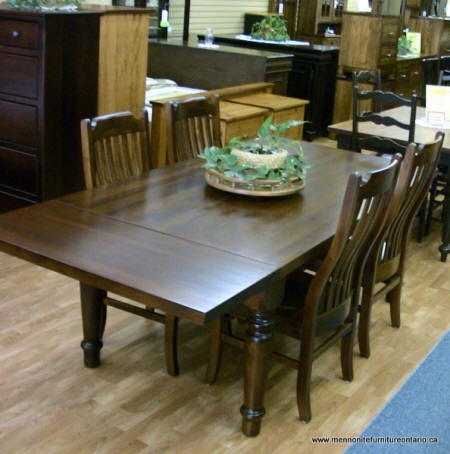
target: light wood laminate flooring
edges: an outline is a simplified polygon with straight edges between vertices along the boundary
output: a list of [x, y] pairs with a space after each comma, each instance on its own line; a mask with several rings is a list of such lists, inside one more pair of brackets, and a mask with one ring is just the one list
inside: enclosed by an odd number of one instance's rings
[[[361, 358], [355, 345], [355, 379], [351, 384], [342, 381], [337, 347], [328, 351], [314, 363], [312, 385], [312, 421], [307, 425], [299, 421], [295, 396], [296, 371], [277, 364], [273, 365], [267, 382], [266, 405], [267, 411], [260, 436], [250, 439], [241, 434], [239, 408], [242, 402], [243, 354], [230, 346], [225, 346], [221, 370], [216, 385], [208, 386], [202, 383], [207, 357], [208, 330], [186, 322], [180, 324], [179, 354], [181, 373], [176, 379], [167, 375], [164, 368], [163, 325], [109, 308], [100, 368], [85, 369], [79, 344], [82, 337], [78, 284], [73, 280], [0, 253], [0, 450], [2, 454], [53, 453], [76, 454], [193, 453], [197, 454], [230, 453], [286, 454], [291, 453], [340, 453], [346, 448], [345, 444], [312, 445], [311, 436], [357, 436], [381, 409], [441, 337], [449, 326], [450, 263], [439, 262], [440, 225], [435, 222], [431, 235], [421, 243], [411, 242], [402, 301], [402, 327], [398, 330], [389, 326], [389, 305], [379, 302], [374, 307], [372, 321], [372, 355], [370, 359]], [[285, 343], [284, 347], [292, 352], [297, 352], [297, 346]]]

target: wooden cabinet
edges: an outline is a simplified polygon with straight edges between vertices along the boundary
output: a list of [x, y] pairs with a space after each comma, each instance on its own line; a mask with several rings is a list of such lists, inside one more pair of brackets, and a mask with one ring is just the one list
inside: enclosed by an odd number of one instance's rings
[[399, 16], [384, 16], [354, 13], [344, 13], [343, 18], [340, 53], [339, 58], [339, 66], [341, 71], [366, 70], [374, 71], [380, 68], [383, 79], [392, 80], [395, 78], [395, 66], [397, 54], [397, 42], [399, 34]]
[[220, 113], [221, 135], [222, 144], [226, 145], [232, 137], [240, 136], [243, 140], [257, 137], [257, 131], [266, 118], [271, 114], [267, 109], [225, 101], [220, 101]]
[[[172, 38], [167, 40], [150, 40], [148, 46], [148, 76], [155, 78], [169, 78], [184, 86], [209, 90], [231, 86], [264, 81], [274, 83], [274, 93], [286, 95], [287, 89], [289, 72], [292, 68], [293, 55], [271, 51], [265, 51], [239, 48], [223, 45], [217, 48], [199, 47], [197, 41], [190, 41], [185, 43], [180, 39]], [[199, 40], [203, 40], [202, 34]]]
[[410, 17], [409, 26], [410, 31], [421, 33], [421, 53], [428, 55], [439, 55], [441, 51], [440, 48], [443, 41], [445, 41], [445, 32], [446, 20], [436, 17]]
[[422, 90], [422, 65], [421, 58], [415, 58], [413, 59], [407, 59], [397, 62], [397, 69], [395, 85], [395, 93], [402, 97], [409, 98], [414, 94], [420, 97]]
[[269, 42], [240, 40], [233, 35], [214, 36], [217, 43], [230, 44], [234, 46], [254, 48], [264, 50], [289, 53], [294, 55], [292, 70], [289, 74], [287, 95], [291, 97], [309, 100], [310, 104], [306, 107], [306, 119], [310, 122], [305, 125], [304, 129], [306, 138], [312, 138], [316, 134], [326, 135], [327, 128], [332, 120], [336, 81], [337, 63], [339, 48], [316, 45], [288, 45], [284, 43], [273, 43]]
[[129, 9], [99, 8], [67, 13], [17, 11], [3, 5], [0, 9], [0, 212], [54, 197], [83, 188], [83, 180], [79, 126], [80, 119], [122, 110], [131, 110], [137, 114], [144, 105], [147, 52], [148, 14], [143, 10]]
[[[262, 93], [243, 96], [229, 97], [227, 101], [248, 106], [258, 107], [263, 109], [267, 109], [267, 116], [272, 115], [272, 123], [276, 125], [292, 120], [296, 120], [303, 121], [305, 114], [305, 106], [310, 102], [306, 100], [267, 93]], [[284, 135], [289, 138], [296, 139], [301, 139], [303, 134], [303, 124], [288, 129]]]
[[343, 13], [347, 2], [346, 0], [312, 0], [310, 1], [304, 1], [300, 2], [298, 12], [298, 34], [305, 35], [310, 35], [323, 34], [328, 26], [336, 29], [339, 31]]

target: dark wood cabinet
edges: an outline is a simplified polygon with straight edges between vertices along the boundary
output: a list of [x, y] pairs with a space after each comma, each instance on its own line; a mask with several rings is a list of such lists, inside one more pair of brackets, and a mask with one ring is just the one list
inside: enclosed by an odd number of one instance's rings
[[181, 39], [174, 38], [167, 40], [150, 40], [148, 51], [148, 76], [156, 78], [168, 78], [174, 80], [180, 85], [208, 90], [257, 82], [271, 82], [275, 84], [273, 92], [277, 94], [287, 95], [288, 76], [292, 66], [293, 55], [275, 52], [240, 48], [222, 45], [217, 48], [199, 47], [197, 41], [190, 41], [184, 44]]
[[83, 179], [79, 131], [80, 119], [118, 110], [130, 110], [137, 112], [144, 107], [145, 81], [147, 56], [148, 13], [133, 9], [91, 8], [72, 13], [20, 11], [1, 5], [0, 10], [0, 212], [55, 197], [83, 188]]

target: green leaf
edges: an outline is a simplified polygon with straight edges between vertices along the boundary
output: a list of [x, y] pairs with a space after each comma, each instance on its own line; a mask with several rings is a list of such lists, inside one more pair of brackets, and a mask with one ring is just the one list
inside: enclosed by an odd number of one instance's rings
[[269, 136], [270, 135], [272, 116], [267, 117], [265, 120], [258, 130], [257, 133], [258, 137], [261, 138], [265, 138]]

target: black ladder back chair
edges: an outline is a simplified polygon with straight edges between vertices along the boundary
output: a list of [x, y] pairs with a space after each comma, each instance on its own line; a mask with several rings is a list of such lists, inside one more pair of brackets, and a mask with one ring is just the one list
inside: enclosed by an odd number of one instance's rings
[[408, 242], [409, 230], [416, 214], [425, 199], [431, 181], [438, 162], [443, 141], [444, 134], [439, 131], [433, 143], [423, 145], [410, 144], [403, 159], [397, 184], [383, 233], [377, 240], [369, 256], [363, 275], [362, 287], [363, 287], [358, 335], [361, 356], [369, 358], [370, 352], [369, 337], [371, 308], [373, 303], [385, 296], [390, 305], [391, 323], [394, 327], [400, 327], [400, 300]]
[[[274, 329], [301, 342], [298, 360], [273, 351], [272, 359], [294, 368], [298, 369], [297, 388], [297, 401], [300, 419], [306, 422], [311, 419], [310, 393], [312, 362], [316, 358], [335, 342], [341, 341], [341, 366], [344, 379], [350, 382], [353, 378], [353, 342], [355, 331], [362, 273], [367, 256], [376, 239], [382, 230], [397, 179], [401, 157], [398, 153], [385, 168], [369, 173], [366, 179], [356, 173], [349, 177], [336, 232], [327, 254], [315, 274], [309, 273], [302, 269], [298, 270], [287, 276], [283, 302], [276, 311]], [[209, 359], [206, 377], [207, 384], [214, 382], [218, 370], [221, 350], [221, 339], [234, 345], [244, 346], [243, 340], [226, 332], [221, 332], [220, 320], [213, 322]], [[245, 306], [241, 304], [232, 315], [242, 320], [242, 309], [245, 314]]]
[[[353, 86], [358, 85], [358, 88], [362, 84], [369, 84], [373, 85], [373, 90], [381, 91], [382, 89], [381, 71], [379, 69], [372, 73], [373, 72], [362, 70], [364, 71], [354, 72], [352, 74]], [[374, 111], [379, 112], [383, 110], [382, 102], [377, 102], [374, 106]]]
[[[356, 73], [354, 73], [353, 96], [353, 114], [352, 131], [351, 150], [361, 152], [361, 148], [382, 153], [386, 153], [399, 152], [403, 154], [407, 147], [393, 140], [385, 141], [376, 136], [360, 135], [358, 125], [362, 122], [371, 122], [377, 125], [392, 126], [396, 126], [408, 131], [408, 143], [413, 142], [415, 133], [415, 123], [417, 98], [414, 94], [411, 99], [403, 98], [391, 92], [384, 92], [380, 90], [368, 91], [359, 91]], [[404, 123], [394, 118], [371, 111], [365, 111], [361, 112], [361, 102], [371, 100], [378, 106], [387, 103], [393, 103], [408, 107], [410, 108], [410, 118], [408, 123]]]

